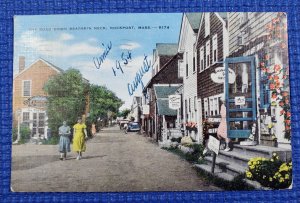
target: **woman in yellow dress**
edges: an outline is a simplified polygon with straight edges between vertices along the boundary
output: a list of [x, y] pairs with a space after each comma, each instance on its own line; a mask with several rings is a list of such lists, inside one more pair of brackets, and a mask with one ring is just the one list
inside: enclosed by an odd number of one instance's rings
[[82, 152], [85, 152], [86, 148], [85, 142], [85, 138], [87, 138], [87, 136], [86, 125], [83, 123], [81, 118], [78, 118], [77, 125], [76, 123], [73, 127], [74, 131], [73, 136], [73, 151], [77, 152], [77, 158], [75, 159], [80, 160], [82, 157]]

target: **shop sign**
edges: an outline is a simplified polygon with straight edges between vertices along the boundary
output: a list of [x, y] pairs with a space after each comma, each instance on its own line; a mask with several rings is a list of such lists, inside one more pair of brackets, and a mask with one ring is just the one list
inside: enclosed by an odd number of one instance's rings
[[142, 105], [142, 112], [144, 115], [148, 115], [150, 113], [149, 110], [149, 105]]
[[240, 97], [235, 97], [235, 105], [245, 105], [245, 97], [243, 96], [238, 96]]
[[[211, 77], [212, 81], [216, 83], [221, 83], [222, 85], [225, 81], [225, 67], [219, 67], [215, 69], [215, 72], [211, 73]], [[233, 84], [235, 81], [236, 75], [234, 71], [232, 69], [228, 68], [229, 84]]]
[[219, 118], [209, 117], [208, 120], [208, 122], [215, 123], [220, 123], [221, 122], [221, 118]]
[[172, 109], [176, 110], [180, 108], [181, 106], [181, 95], [169, 95], [169, 108]]
[[47, 102], [47, 97], [45, 96], [35, 96], [31, 97], [24, 101], [23, 103], [29, 107], [40, 108], [46, 108]]

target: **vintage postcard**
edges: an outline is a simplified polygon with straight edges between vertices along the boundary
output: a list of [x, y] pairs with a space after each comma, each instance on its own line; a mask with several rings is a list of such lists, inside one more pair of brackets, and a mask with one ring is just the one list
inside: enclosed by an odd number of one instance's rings
[[13, 118], [11, 190], [15, 192], [108, 192], [153, 191], [208, 191], [282, 189], [292, 188], [291, 113], [290, 101], [287, 14], [280, 12], [254, 12], [200, 13], [157, 13], [14, 16]]

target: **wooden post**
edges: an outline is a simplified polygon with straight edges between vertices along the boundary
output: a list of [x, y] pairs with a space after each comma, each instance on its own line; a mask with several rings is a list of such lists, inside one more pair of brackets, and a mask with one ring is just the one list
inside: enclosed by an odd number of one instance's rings
[[213, 152], [213, 158], [212, 162], [213, 160], [212, 165], [211, 172], [214, 173], [215, 166], [216, 158], [216, 154], [217, 153]]

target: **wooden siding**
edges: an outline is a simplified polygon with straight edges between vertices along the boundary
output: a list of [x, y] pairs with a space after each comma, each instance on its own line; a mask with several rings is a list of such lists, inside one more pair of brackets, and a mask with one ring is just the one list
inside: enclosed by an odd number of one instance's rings
[[[212, 39], [215, 34], [217, 34], [217, 38], [218, 44], [217, 48], [218, 52], [218, 60], [216, 61], [222, 61], [223, 59], [223, 24], [221, 20], [217, 17], [215, 13], [211, 13], [210, 18], [210, 34], [209, 36], [205, 38], [205, 30], [204, 23], [202, 23], [197, 43], [197, 70], [198, 74], [197, 75], [197, 94], [198, 98], [204, 98], [219, 94], [223, 92], [223, 84], [219, 84], [215, 83], [211, 80], [210, 74], [216, 70], [214, 69], [223, 65], [218, 63], [212, 64]], [[205, 69], [205, 70], [200, 73], [200, 47], [205, 46], [208, 40], [210, 40], [210, 67]], [[206, 57], [205, 58], [204, 56], [204, 63], [206, 64]], [[206, 48], [203, 55], [206, 56]]]

